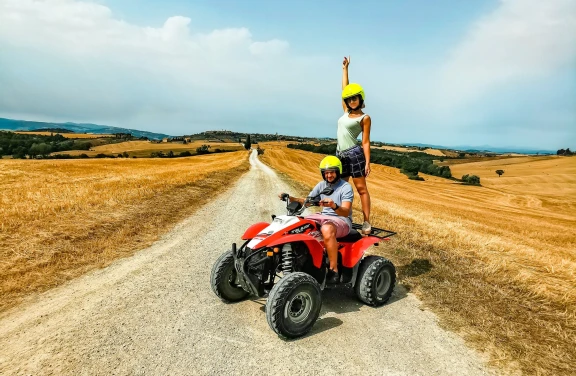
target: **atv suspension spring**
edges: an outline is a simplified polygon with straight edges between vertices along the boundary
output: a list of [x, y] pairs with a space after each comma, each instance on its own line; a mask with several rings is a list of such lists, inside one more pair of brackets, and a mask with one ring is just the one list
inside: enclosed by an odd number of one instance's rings
[[293, 272], [293, 264], [294, 256], [291, 244], [289, 243], [288, 243], [283, 246], [282, 251], [282, 269], [283, 273], [289, 273]]

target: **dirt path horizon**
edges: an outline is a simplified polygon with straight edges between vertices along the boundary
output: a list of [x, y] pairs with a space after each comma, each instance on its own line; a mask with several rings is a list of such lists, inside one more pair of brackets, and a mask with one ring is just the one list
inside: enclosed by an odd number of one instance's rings
[[372, 308], [362, 304], [345, 288], [325, 291], [321, 316], [309, 335], [298, 340], [282, 341], [269, 329], [263, 309], [265, 300], [256, 299], [228, 305], [223, 303], [212, 293], [209, 283], [210, 270], [217, 257], [239, 238], [249, 223], [270, 219], [270, 214], [284, 214], [283, 203], [276, 198], [280, 191], [295, 191], [268, 167], [262, 164], [254, 151], [250, 157], [251, 169], [236, 183], [152, 245], [131, 257], [116, 261], [109, 267], [95, 271], [38, 296], [0, 315], [0, 374], [68, 375], [99, 374], [239, 374], [297, 372], [309, 374], [485, 375], [494, 373], [485, 366], [483, 357], [466, 346], [461, 338], [440, 328], [435, 315], [423, 308], [416, 297], [398, 285], [390, 302], [382, 307]]

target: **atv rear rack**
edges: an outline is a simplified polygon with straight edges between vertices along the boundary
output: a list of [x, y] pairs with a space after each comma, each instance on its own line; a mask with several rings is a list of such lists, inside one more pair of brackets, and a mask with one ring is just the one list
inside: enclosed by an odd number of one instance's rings
[[[374, 236], [381, 239], [385, 239], [397, 234], [395, 232], [388, 230], [375, 227], [371, 228], [370, 236]], [[362, 226], [362, 224], [354, 223], [352, 223], [352, 228], [357, 231], [361, 232]]]

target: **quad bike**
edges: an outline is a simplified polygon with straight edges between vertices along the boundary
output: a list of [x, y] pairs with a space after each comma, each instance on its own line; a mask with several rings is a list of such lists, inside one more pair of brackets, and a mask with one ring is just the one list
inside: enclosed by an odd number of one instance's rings
[[[287, 202], [287, 216], [272, 216], [272, 223], [260, 222], [249, 227], [242, 237], [244, 243], [239, 249], [234, 242], [231, 249], [220, 256], [214, 265], [211, 274], [211, 286], [215, 294], [226, 303], [239, 301], [251, 294], [261, 297], [268, 295], [265, 309], [268, 325], [282, 338], [295, 338], [306, 334], [313, 326], [319, 315], [322, 302], [322, 291], [326, 286], [326, 279], [329, 263], [318, 223], [300, 216], [307, 206], [319, 206], [320, 196], [306, 198], [304, 205], [296, 201], [290, 202], [289, 195], [284, 194], [281, 199]], [[362, 225], [354, 224], [350, 234], [336, 240], [339, 244], [338, 260], [339, 284], [350, 285], [360, 300], [368, 305], [377, 306], [385, 304], [392, 294], [396, 279], [395, 267], [389, 260], [378, 256], [363, 256], [367, 248], [393, 236], [394, 232], [373, 227], [369, 236], [363, 236], [357, 231]], [[320, 194], [332, 194], [331, 187]]]

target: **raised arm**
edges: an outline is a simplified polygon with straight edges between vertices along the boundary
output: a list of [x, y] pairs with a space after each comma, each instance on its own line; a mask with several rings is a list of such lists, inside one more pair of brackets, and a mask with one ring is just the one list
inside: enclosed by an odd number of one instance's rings
[[[344, 58], [343, 65], [342, 70], [343, 68], [342, 81], [342, 90], [349, 84], [348, 69], [348, 68], [350, 61], [350, 57], [346, 58], [345, 56]], [[342, 106], [344, 111], [347, 111], [347, 107], [344, 101], [342, 99]]]

